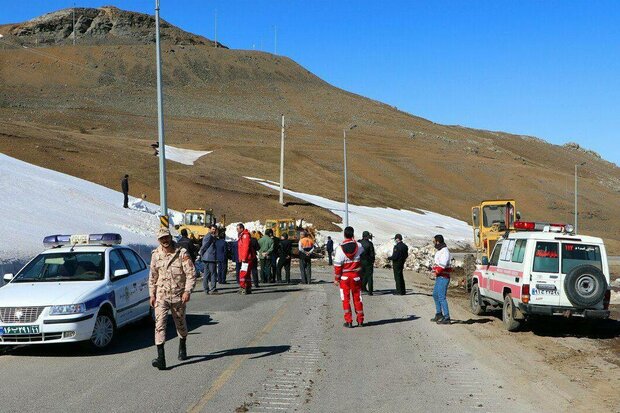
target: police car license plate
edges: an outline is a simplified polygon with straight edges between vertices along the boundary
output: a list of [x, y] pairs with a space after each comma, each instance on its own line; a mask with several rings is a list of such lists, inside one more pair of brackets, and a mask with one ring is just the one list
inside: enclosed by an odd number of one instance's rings
[[27, 325], [25, 326], [8, 326], [0, 327], [0, 336], [5, 335], [18, 335], [39, 334], [40, 330], [38, 325]]

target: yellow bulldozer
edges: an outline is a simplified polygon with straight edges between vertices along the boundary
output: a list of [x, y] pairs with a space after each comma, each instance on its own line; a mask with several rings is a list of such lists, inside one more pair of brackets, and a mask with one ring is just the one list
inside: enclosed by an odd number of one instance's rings
[[303, 228], [303, 219], [299, 220], [301, 224], [297, 225], [296, 220], [291, 218], [284, 219], [267, 219], [265, 222], [265, 230], [272, 229], [275, 237], [280, 238], [284, 233], [288, 234], [288, 238], [293, 242], [293, 256], [298, 256], [298, 245], [300, 238], [300, 233], [302, 230], [307, 232], [310, 237], [314, 240], [315, 238], [315, 230], [311, 227]]
[[474, 243], [480, 259], [485, 256], [489, 259], [497, 240], [507, 232], [515, 230], [514, 223], [521, 218], [516, 209], [515, 199], [504, 199], [502, 200], [487, 200], [483, 201], [478, 205], [472, 207], [472, 224], [474, 232]]
[[179, 232], [183, 229], [186, 229], [188, 233], [188, 237], [197, 243], [201, 243], [203, 238], [209, 231], [209, 227], [212, 225], [225, 226], [225, 215], [223, 215], [219, 223], [217, 222], [213, 209], [185, 209], [184, 214], [183, 223], [179, 225], [175, 225], [175, 227]]

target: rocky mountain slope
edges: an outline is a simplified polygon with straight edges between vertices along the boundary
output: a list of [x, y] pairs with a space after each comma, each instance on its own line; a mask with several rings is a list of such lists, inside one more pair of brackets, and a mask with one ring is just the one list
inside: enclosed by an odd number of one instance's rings
[[[243, 178], [248, 175], [277, 181], [279, 168], [280, 114], [287, 116], [286, 186], [298, 192], [317, 194], [332, 199], [342, 199], [342, 129], [357, 124], [349, 134], [349, 197], [353, 204], [412, 209], [421, 208], [468, 220], [471, 205], [493, 197], [514, 197], [525, 219], [573, 222], [573, 165], [586, 161], [580, 168], [580, 229], [607, 238], [611, 249], [620, 252], [620, 167], [576, 145], [559, 146], [531, 137], [436, 124], [386, 105], [333, 87], [288, 58], [262, 52], [216, 48], [211, 41], [168, 25], [162, 46], [167, 144], [193, 149], [215, 151], [192, 166], [169, 163], [169, 204], [176, 209], [208, 205], [231, 220], [289, 216], [303, 217], [327, 228], [336, 218], [330, 212], [294, 200], [288, 208], [278, 206], [276, 193]], [[84, 38], [79, 35], [75, 47], [66, 27], [66, 9], [25, 23], [0, 26], [0, 120], [0, 151], [27, 161], [117, 188], [124, 172], [132, 176], [132, 194], [158, 200], [158, 164], [149, 145], [157, 139], [155, 55], [151, 17], [109, 8], [76, 10], [76, 19], [84, 21]], [[112, 21], [112, 27], [98, 22], [111, 15], [125, 16]], [[41, 32], [51, 41], [35, 40]], [[103, 36], [97, 28], [108, 27]]]

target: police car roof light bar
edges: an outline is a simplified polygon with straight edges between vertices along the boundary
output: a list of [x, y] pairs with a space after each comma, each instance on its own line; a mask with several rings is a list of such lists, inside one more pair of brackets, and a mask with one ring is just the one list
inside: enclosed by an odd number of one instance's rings
[[122, 238], [120, 234], [114, 233], [103, 233], [99, 234], [82, 235], [80, 234], [68, 235], [52, 235], [44, 237], [43, 243], [46, 248], [55, 248], [70, 245], [106, 245], [104, 246], [118, 245], [122, 243]]

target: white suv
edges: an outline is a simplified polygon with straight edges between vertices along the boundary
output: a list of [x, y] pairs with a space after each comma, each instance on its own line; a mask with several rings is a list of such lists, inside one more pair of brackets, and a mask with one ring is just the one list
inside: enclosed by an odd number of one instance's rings
[[605, 319], [609, 317], [610, 279], [608, 263], [604, 243], [600, 238], [571, 234], [570, 225], [546, 224], [527, 222], [516, 222], [515, 228], [526, 231], [509, 233], [497, 242], [489, 261], [483, 258], [483, 264], [478, 266], [473, 275], [470, 302], [471, 311], [477, 315], [483, 314], [488, 306], [503, 306], [503, 322], [509, 331], [516, 331], [529, 315], [559, 315], [567, 317], [576, 316], [587, 318]]

